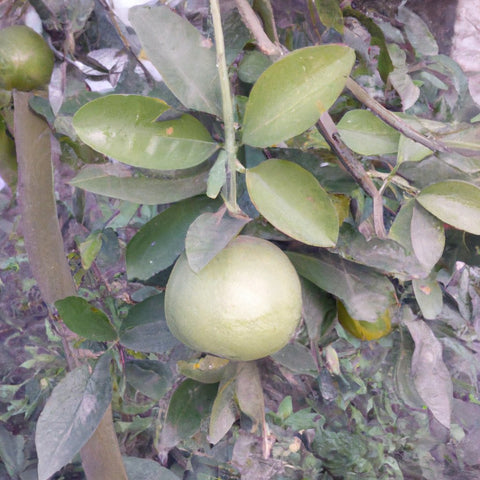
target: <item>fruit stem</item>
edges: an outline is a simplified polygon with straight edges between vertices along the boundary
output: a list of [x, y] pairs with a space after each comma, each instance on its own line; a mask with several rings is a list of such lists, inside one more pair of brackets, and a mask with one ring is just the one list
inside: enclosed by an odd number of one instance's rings
[[226, 167], [225, 202], [228, 209], [231, 213], [236, 214], [241, 212], [237, 202], [236, 165], [237, 160], [236, 155], [235, 130], [234, 125], [233, 105], [227, 66], [226, 64], [225, 49], [223, 31], [219, 4], [218, 0], [210, 0], [210, 4], [214, 30], [217, 62], [216, 64], [220, 80], [225, 137], [224, 147], [226, 154]]

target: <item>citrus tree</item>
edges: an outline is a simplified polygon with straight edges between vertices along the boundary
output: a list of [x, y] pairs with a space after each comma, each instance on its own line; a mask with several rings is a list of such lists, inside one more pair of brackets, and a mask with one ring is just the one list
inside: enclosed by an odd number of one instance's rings
[[[2, 133], [6, 144], [14, 138], [19, 169], [18, 190], [30, 263], [64, 344], [70, 371], [54, 386], [35, 427], [39, 480], [47, 480], [80, 453], [87, 478], [159, 478], [180, 478], [184, 471], [235, 478], [239, 472], [252, 478], [319, 478], [358, 478], [361, 473], [399, 479], [414, 463], [424, 472], [432, 465], [418, 454], [399, 462], [395, 453], [412, 447], [387, 424], [401, 420], [400, 407], [414, 411], [416, 424], [436, 430], [457, 440], [469, 435], [470, 425], [459, 426], [453, 406], [476, 392], [477, 367], [473, 360], [475, 329], [477, 243], [480, 232], [479, 127], [470, 108], [466, 79], [451, 59], [441, 54], [423, 21], [404, 6], [399, 8], [397, 26], [379, 25], [349, 6], [342, 11], [336, 1], [307, 2], [303, 25], [285, 20], [278, 30], [270, 1], [254, 2], [256, 10], [245, 0], [222, 6], [211, 0], [206, 11], [193, 17], [186, 6], [173, 10], [166, 5], [136, 6], [122, 22], [108, 6], [83, 0], [76, 9], [50, 2], [33, 2], [48, 33], [58, 62], [37, 82], [16, 66], [8, 32], [27, 32], [26, 26], [0, 30], [0, 85], [13, 94], [4, 94]], [[86, 228], [66, 264], [55, 208], [51, 172], [52, 153], [71, 168], [72, 216]], [[121, 458], [111, 417], [114, 409], [118, 435], [147, 435], [162, 465], [132, 454]], [[464, 361], [470, 369], [460, 384], [451, 381]], [[374, 397], [379, 374], [387, 396]], [[95, 218], [85, 204], [96, 200]], [[35, 91], [49, 81], [48, 93]], [[375, 428], [366, 425], [375, 411]], [[248, 454], [257, 455], [258, 462], [248, 463]], [[279, 381], [281, 398], [272, 392]]]

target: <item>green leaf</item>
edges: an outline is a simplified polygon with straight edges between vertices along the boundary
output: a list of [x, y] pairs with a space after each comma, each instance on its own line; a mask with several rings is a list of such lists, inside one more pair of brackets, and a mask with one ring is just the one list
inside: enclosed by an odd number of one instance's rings
[[397, 131], [385, 123], [379, 118], [371, 112], [367, 110], [351, 110], [346, 113], [338, 123], [337, 127], [340, 133], [342, 139], [348, 147], [354, 151], [363, 155], [382, 155], [397, 152], [400, 135]]
[[309, 375], [317, 378], [318, 370], [313, 358], [311, 351], [306, 347], [297, 342], [288, 344], [278, 352], [272, 355], [272, 358], [281, 365], [287, 368], [296, 374]]
[[238, 75], [241, 80], [246, 83], [253, 83], [257, 81], [260, 76], [268, 67], [272, 65], [272, 60], [267, 56], [257, 50], [247, 51], [239, 64]]
[[25, 441], [23, 435], [14, 435], [7, 430], [0, 424], [0, 459], [5, 467], [10, 478], [19, 478], [25, 466], [25, 460], [24, 451]]
[[186, 20], [178, 15], [165, 5], [155, 7], [135, 7], [130, 10], [129, 18], [149, 59], [161, 74], [165, 83], [185, 107], [213, 114], [221, 118], [222, 112], [220, 84], [216, 66], [216, 52], [211, 40], [202, 36], [199, 31]]
[[207, 355], [199, 359], [195, 359], [190, 361], [185, 361], [181, 360], [177, 362], [177, 366], [179, 373], [187, 377], [202, 383], [217, 383], [221, 381], [224, 376], [225, 371], [230, 362], [230, 360], [211, 355]]
[[324, 252], [319, 252], [316, 257], [298, 253], [288, 252], [289, 257], [299, 274], [319, 287], [335, 296], [342, 301], [350, 315], [357, 320], [374, 322], [390, 307], [395, 304], [395, 292], [393, 286], [386, 277], [360, 265], [345, 260], [335, 255]]
[[156, 295], [152, 296], [132, 307], [122, 322], [119, 333], [119, 341], [125, 347], [136, 351], [158, 353], [164, 353], [180, 343], [170, 332], [167, 326], [164, 313], [164, 293]]
[[436, 318], [442, 311], [443, 305], [443, 297], [441, 288], [436, 279], [436, 273], [425, 279], [414, 279], [412, 282], [416, 300], [421, 310], [422, 314], [425, 319], [432, 320]]
[[227, 158], [225, 150], [222, 149], [219, 154], [214, 164], [209, 172], [207, 184], [207, 196], [211, 198], [216, 198], [220, 192], [226, 181], [226, 160]]
[[204, 212], [217, 210], [219, 203], [206, 197], [196, 197], [175, 204], [162, 212], [143, 226], [131, 240], [127, 246], [126, 257], [127, 274], [130, 279], [137, 278], [141, 280], [146, 280], [154, 275], [170, 266], [184, 249], [186, 235], [190, 225], [198, 215]]
[[84, 365], [68, 373], [66, 377], [54, 388], [36, 424], [35, 443], [39, 461], [38, 466], [38, 480], [46, 480], [61, 468], [72, 460], [89, 439], [98, 426], [111, 402], [112, 390], [109, 365], [111, 359], [110, 355], [104, 354], [97, 362], [92, 372], [88, 365]]
[[327, 29], [332, 28], [336, 30], [341, 34], [343, 34], [344, 28], [342, 11], [340, 8], [339, 3], [335, 0], [315, 0], [314, 3], [321, 22]]
[[253, 87], [247, 103], [244, 119], [243, 143], [254, 146], [266, 147], [296, 136], [308, 129], [317, 121], [321, 114], [329, 109], [341, 93], [355, 60], [354, 51], [348, 47], [339, 45], [323, 45], [299, 49], [289, 54], [269, 67], [260, 77]]
[[89, 304], [89, 302], [83, 298], [76, 296], [70, 296], [55, 302], [55, 306], [58, 311], [60, 316], [69, 329], [84, 338], [96, 341], [113, 341], [117, 339], [117, 333], [115, 329], [104, 312]]
[[126, 363], [125, 368], [126, 379], [129, 384], [137, 390], [147, 396], [153, 399], [158, 400], [164, 396], [172, 385], [172, 374], [170, 368], [164, 363], [158, 361], [148, 360], [131, 360]]
[[180, 441], [189, 438], [199, 430], [203, 419], [209, 415], [217, 392], [217, 384], [203, 384], [190, 379], [187, 379], [178, 387], [171, 397], [163, 429], [160, 438], [160, 447], [166, 448], [175, 446]]
[[247, 170], [246, 179], [248, 192], [253, 203], [260, 213], [274, 226], [279, 230], [293, 238], [308, 244], [323, 247], [331, 247], [335, 245], [338, 236], [339, 224], [336, 211], [329, 197], [312, 174], [302, 167], [292, 162], [276, 159], [270, 159], [253, 168]]
[[431, 270], [440, 259], [443, 253], [445, 245], [445, 234], [443, 224], [435, 217], [417, 203], [415, 202], [412, 215], [411, 228], [411, 243], [415, 254], [419, 261], [427, 270]]
[[77, 134], [83, 142], [98, 151], [128, 165], [159, 170], [185, 169], [203, 163], [217, 148], [217, 144], [213, 141], [205, 127], [196, 119], [190, 115], [184, 114], [176, 118], [161, 120], [161, 116], [170, 110], [169, 106], [160, 99], [137, 95], [109, 95], [89, 102], [78, 110], [73, 118], [73, 125]]
[[473, 184], [464, 181], [452, 180], [445, 181], [433, 184], [423, 189], [417, 197], [417, 201], [427, 210], [432, 214], [444, 222], [458, 229], [478, 235], [480, 234], [480, 188]]
[[253, 423], [251, 430], [252, 433], [259, 432], [260, 426], [260, 432], [264, 431], [263, 427], [265, 422], [265, 402], [259, 369], [256, 362], [241, 362], [237, 364], [237, 374], [235, 386], [235, 392], [238, 404], [241, 411], [250, 417]]
[[139, 204], [152, 205], [164, 204], [177, 202], [206, 192], [208, 171], [204, 170], [190, 175], [181, 177], [177, 174], [172, 175], [161, 178], [152, 175], [146, 176], [140, 172], [132, 171], [127, 167], [121, 164], [109, 164], [100, 165], [86, 165], [69, 183], [74, 186], [90, 192]]
[[198, 272], [210, 262], [233, 238], [239, 234], [242, 229], [251, 219], [247, 217], [232, 217], [222, 209], [218, 212], [214, 213], [203, 213], [191, 224], [186, 235], [185, 246], [188, 262], [193, 271]]
[[96, 258], [102, 246], [102, 239], [103, 233], [98, 231], [94, 231], [83, 241], [79, 243], [78, 247], [81, 258], [82, 268], [88, 270], [91, 266], [93, 262]]
[[129, 480], [180, 480], [178, 476], [165, 467], [163, 467], [155, 461], [147, 458], [130, 457], [122, 456], [122, 458]]
[[224, 437], [238, 417], [238, 410], [235, 403], [236, 366], [230, 365], [225, 372], [221, 382], [218, 387], [218, 391], [212, 406], [209, 425], [208, 439], [210, 443], [216, 444]]
[[453, 398], [453, 386], [450, 374], [442, 358], [442, 345], [430, 328], [424, 321], [420, 320], [407, 321], [406, 324], [415, 343], [415, 348], [412, 359], [412, 365], [411, 370], [415, 386], [420, 396], [439, 423], [450, 430], [451, 417]]

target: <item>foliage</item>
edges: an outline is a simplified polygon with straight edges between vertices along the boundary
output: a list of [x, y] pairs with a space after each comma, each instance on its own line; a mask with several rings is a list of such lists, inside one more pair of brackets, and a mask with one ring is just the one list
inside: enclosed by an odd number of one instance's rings
[[[175, 11], [164, 5], [133, 7], [128, 30], [103, 4], [86, 0], [60, 8], [56, 1], [30, 2], [41, 17], [45, 35], [58, 55], [48, 92], [33, 97], [29, 107], [47, 120], [55, 138], [62, 181], [57, 184], [71, 268], [80, 293], [57, 301], [46, 325], [47, 337], [31, 335], [20, 379], [3, 370], [0, 388], [0, 474], [23, 479], [37, 468], [41, 480], [63, 468], [64, 478], [83, 478], [75, 457], [95, 429], [111, 401], [115, 412], [115, 424], [129, 478], [237, 478], [440, 478], [478, 469], [478, 390], [480, 158], [479, 128], [471, 113], [465, 76], [449, 57], [437, 54], [436, 42], [421, 18], [402, 5], [393, 24], [380, 23], [349, 7], [342, 12], [335, 0], [307, 2], [305, 12], [273, 12], [270, 2], [254, 2], [266, 28], [259, 33], [248, 1], [221, 7], [222, 29], [207, 8], [193, 12], [181, 1]], [[194, 269], [199, 271], [240, 232], [270, 240], [285, 250], [303, 281], [303, 322], [290, 343], [282, 351], [255, 363], [231, 362], [190, 350], [170, 335], [165, 320], [163, 291], [174, 263], [183, 250]], [[7, 91], [3, 93], [0, 128], [0, 172], [15, 190], [15, 172], [11, 167], [14, 106]], [[347, 332], [337, 320], [337, 300], [350, 318], [373, 325], [387, 311], [392, 311], [392, 334], [366, 343]], [[61, 358], [57, 323], [61, 319], [78, 337], [75, 345], [89, 360], [67, 374]], [[27, 259], [12, 222], [1, 226], [3, 238], [10, 236], [18, 251], [2, 251], [2, 288]], [[23, 334], [13, 314], [8, 324], [8, 343]], [[32, 288], [28, 281], [19, 288], [22, 295]], [[36, 456], [31, 441], [36, 421]], [[228, 82], [222, 74], [223, 61], [228, 68]], [[15, 137], [17, 148], [28, 139]]]

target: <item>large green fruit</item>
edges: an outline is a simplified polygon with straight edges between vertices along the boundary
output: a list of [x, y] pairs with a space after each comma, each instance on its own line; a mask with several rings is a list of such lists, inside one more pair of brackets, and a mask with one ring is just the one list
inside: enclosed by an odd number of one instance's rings
[[28, 91], [43, 87], [49, 83], [54, 64], [54, 57], [53, 53], [41, 35], [38, 34], [33, 30], [26, 26], [20, 25], [15, 25], [0, 30], [0, 88], [8, 90], [16, 89], [23, 91]]
[[291, 262], [281, 249], [266, 240], [248, 236], [238, 236], [197, 274], [190, 268], [185, 253], [177, 260], [166, 287], [165, 310], [167, 323], [172, 333], [185, 344], [195, 350], [213, 354], [234, 360], [248, 361], [268, 356], [285, 346], [293, 334], [301, 317], [302, 301], [300, 280]]

